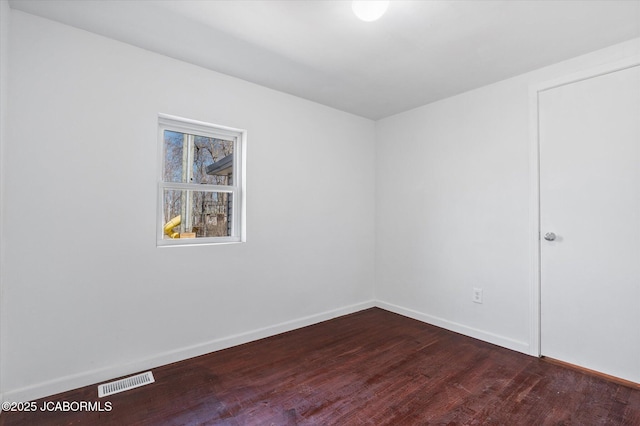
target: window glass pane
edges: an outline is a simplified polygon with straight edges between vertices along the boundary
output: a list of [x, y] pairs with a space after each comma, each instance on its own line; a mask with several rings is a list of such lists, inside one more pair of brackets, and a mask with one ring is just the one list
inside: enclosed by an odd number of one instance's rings
[[194, 136], [193, 179], [193, 183], [200, 183], [220, 185], [230, 185], [231, 183], [233, 168], [233, 152], [234, 142], [226, 140], [219, 139], [201, 136]]
[[178, 238], [226, 237], [232, 235], [232, 194], [224, 192], [198, 191], [193, 191], [170, 189], [164, 189], [163, 239]]
[[163, 180], [166, 182], [187, 182], [184, 167], [183, 169], [184, 157], [187, 151], [187, 144], [186, 135], [182, 133], [166, 130], [164, 132], [164, 161]]
[[234, 141], [220, 139], [165, 130], [164, 135], [164, 173], [163, 178], [165, 182], [178, 182], [220, 185], [232, 185]]

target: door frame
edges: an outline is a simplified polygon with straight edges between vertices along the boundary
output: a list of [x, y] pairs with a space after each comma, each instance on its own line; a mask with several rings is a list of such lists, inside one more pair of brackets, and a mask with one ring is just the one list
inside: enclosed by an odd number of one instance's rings
[[539, 128], [539, 94], [544, 91], [569, 84], [612, 73], [640, 65], [640, 55], [634, 55], [623, 60], [609, 63], [551, 80], [532, 84], [529, 89], [529, 107], [530, 115], [529, 119], [530, 177], [529, 233], [530, 273], [530, 312], [529, 316], [530, 324], [529, 355], [541, 357], [541, 240], [540, 217], [540, 151]]

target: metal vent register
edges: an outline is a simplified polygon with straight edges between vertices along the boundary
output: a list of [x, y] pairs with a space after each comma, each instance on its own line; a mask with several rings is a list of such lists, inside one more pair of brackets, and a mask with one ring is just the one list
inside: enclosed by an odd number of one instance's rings
[[104, 384], [98, 386], [98, 397], [102, 397], [114, 394], [150, 384], [155, 382], [152, 372], [150, 371], [112, 382]]

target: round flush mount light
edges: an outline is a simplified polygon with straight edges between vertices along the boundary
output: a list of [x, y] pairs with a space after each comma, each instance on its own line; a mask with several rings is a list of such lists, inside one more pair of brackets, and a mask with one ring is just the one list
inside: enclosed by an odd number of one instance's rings
[[376, 20], [380, 18], [386, 11], [389, 5], [389, 1], [377, 0], [370, 1], [354, 0], [352, 3], [352, 9], [355, 15], [360, 19], [367, 22], [371, 22]]

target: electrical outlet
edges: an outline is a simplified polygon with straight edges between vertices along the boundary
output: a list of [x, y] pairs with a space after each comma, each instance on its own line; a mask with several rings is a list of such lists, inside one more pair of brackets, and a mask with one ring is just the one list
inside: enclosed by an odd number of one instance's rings
[[476, 303], [482, 303], [483, 295], [482, 296], [483, 291], [482, 288], [473, 288], [473, 302]]

